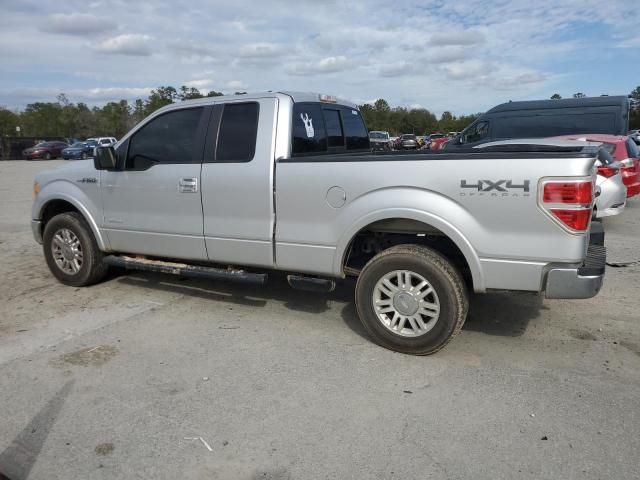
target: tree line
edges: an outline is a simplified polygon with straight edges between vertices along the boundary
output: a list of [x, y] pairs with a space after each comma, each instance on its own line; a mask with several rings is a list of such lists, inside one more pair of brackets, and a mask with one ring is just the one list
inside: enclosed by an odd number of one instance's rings
[[[136, 99], [133, 103], [126, 100], [107, 103], [101, 107], [90, 107], [83, 102], [72, 103], [65, 94], [59, 94], [55, 102], [37, 102], [29, 104], [22, 111], [14, 112], [0, 107], [0, 137], [13, 136], [77, 138], [83, 139], [94, 136], [114, 136], [119, 139], [136, 124], [156, 110], [168, 104], [189, 99], [220, 96], [222, 92], [210, 91], [205, 94], [193, 87], [182, 86], [178, 89], [171, 86], [162, 86], [152, 90], [147, 99]], [[419, 108], [391, 107], [385, 99], [378, 99], [372, 104], [361, 105], [360, 109], [369, 129], [387, 131], [394, 135], [409, 133], [421, 135], [437, 132], [445, 133], [453, 131], [461, 131], [478, 117], [481, 113], [457, 116], [448, 111], [443, 112], [439, 118], [427, 109]], [[634, 103], [630, 117], [630, 129], [640, 129], [640, 85], [630, 93]], [[573, 98], [582, 98], [586, 94], [576, 93]], [[563, 98], [557, 93], [550, 98], [557, 99]], [[20, 126], [20, 134], [16, 133], [16, 126]], [[247, 92], [234, 92], [239, 95]]]

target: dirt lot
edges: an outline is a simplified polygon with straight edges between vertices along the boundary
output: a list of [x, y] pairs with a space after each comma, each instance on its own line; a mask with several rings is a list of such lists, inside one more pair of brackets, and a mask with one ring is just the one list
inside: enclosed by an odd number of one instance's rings
[[[351, 284], [345, 283], [329, 296], [292, 291], [276, 278], [265, 289], [139, 273], [117, 276], [91, 288], [79, 289], [62, 286], [51, 277], [30, 231], [31, 182], [35, 172], [62, 162], [0, 162], [0, 472], [12, 479], [130, 478], [241, 479], [385, 478], [484, 479], [640, 479], [640, 275], [640, 266], [608, 269], [605, 287], [598, 297], [584, 301], [548, 301], [533, 295], [500, 293], [473, 297], [470, 317], [461, 335], [441, 353], [425, 358], [405, 356], [376, 347], [366, 337], [356, 318]], [[610, 261], [640, 260], [640, 201], [632, 201], [623, 216], [605, 221]]]

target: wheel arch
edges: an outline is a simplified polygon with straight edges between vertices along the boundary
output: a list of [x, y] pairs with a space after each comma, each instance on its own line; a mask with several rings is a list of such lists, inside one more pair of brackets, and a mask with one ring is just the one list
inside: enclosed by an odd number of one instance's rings
[[47, 222], [56, 215], [68, 212], [77, 212], [82, 216], [89, 226], [95, 238], [99, 248], [103, 251], [108, 251], [108, 245], [95, 220], [88, 209], [76, 199], [67, 195], [62, 194], [55, 197], [49, 198], [43, 202], [34, 218], [40, 221], [41, 234], [43, 233]]
[[400, 209], [387, 209], [373, 212], [361, 218], [351, 226], [342, 236], [337, 245], [334, 260], [334, 272], [344, 277], [344, 271], [352, 245], [359, 234], [373, 229], [377, 229], [386, 225], [393, 225], [395, 229], [399, 224], [405, 233], [436, 233], [451, 241], [460, 252], [469, 270], [474, 291], [481, 292], [485, 290], [481, 264], [478, 256], [468, 239], [454, 226], [437, 215], [418, 210], [402, 208]]

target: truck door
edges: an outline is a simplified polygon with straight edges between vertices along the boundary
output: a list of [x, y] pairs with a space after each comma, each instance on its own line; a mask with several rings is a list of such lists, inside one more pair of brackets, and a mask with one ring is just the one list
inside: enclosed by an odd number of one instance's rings
[[195, 107], [168, 111], [150, 120], [118, 147], [118, 161], [122, 163], [121, 170], [101, 172], [101, 180], [104, 212], [103, 227], [107, 234], [112, 250], [123, 252], [187, 259], [207, 259], [204, 243], [200, 177], [204, 138], [209, 115], [212, 107]]
[[202, 168], [202, 199], [204, 218], [204, 236], [209, 259], [216, 262], [270, 267], [274, 265], [273, 254], [274, 203], [273, 197], [275, 136], [278, 100], [274, 97], [242, 101], [241, 96], [238, 101], [215, 105], [206, 139], [205, 158]]

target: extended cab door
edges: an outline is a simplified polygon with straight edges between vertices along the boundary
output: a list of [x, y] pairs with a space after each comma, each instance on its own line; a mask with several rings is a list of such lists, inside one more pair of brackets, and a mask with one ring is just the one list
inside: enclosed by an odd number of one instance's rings
[[207, 259], [204, 243], [200, 177], [204, 138], [211, 107], [193, 107], [167, 111], [153, 118], [136, 131], [118, 148], [118, 160], [121, 164], [119, 171], [101, 171], [101, 180], [104, 210], [103, 227], [108, 237], [111, 249], [115, 251], [151, 255], [169, 258], [198, 259]]
[[215, 105], [206, 139], [205, 158], [202, 170], [202, 201], [204, 212], [204, 236], [209, 259], [214, 262], [272, 267], [274, 263], [273, 258], [274, 202], [273, 196], [275, 136], [278, 100], [274, 97], [243, 101], [240, 96], [238, 101]]

